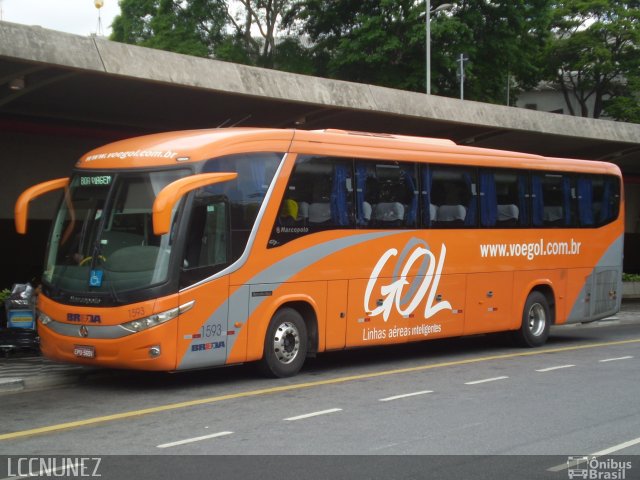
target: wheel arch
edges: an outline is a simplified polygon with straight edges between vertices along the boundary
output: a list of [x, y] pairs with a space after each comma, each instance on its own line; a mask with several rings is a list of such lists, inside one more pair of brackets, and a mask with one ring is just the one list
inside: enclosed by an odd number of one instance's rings
[[[304, 295], [294, 295], [290, 296], [282, 296], [274, 306], [269, 317], [270, 320], [280, 310], [287, 308], [292, 308], [300, 314], [304, 321], [307, 328], [307, 338], [308, 344], [307, 353], [307, 357], [313, 357], [318, 351], [320, 339], [319, 337], [318, 314], [318, 307], [316, 303], [311, 297]], [[264, 351], [261, 353], [264, 355]]]
[[549, 308], [549, 312], [551, 316], [551, 325], [554, 325], [556, 322], [556, 304], [555, 293], [552, 286], [550, 282], [548, 283], [541, 283], [535, 286], [528, 291], [527, 298], [534, 291], [540, 292], [545, 298], [547, 302]]
[[[549, 307], [549, 311], [551, 316], [551, 325], [555, 324], [557, 316], [556, 309], [556, 294], [550, 279], [539, 279], [529, 283], [521, 290], [522, 294], [518, 296], [517, 304], [514, 304], [513, 316], [514, 320], [513, 328], [519, 328], [521, 315], [525, 307], [527, 300], [532, 292], [537, 291], [541, 293], [545, 298]], [[519, 319], [516, 326], [515, 319]]]

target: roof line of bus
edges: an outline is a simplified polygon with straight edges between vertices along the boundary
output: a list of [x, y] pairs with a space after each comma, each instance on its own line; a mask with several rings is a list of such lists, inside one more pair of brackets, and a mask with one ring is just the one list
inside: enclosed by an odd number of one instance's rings
[[418, 153], [444, 153], [469, 157], [482, 158], [492, 158], [503, 161], [516, 160], [523, 162], [518, 168], [553, 169], [572, 171], [577, 169], [585, 171], [620, 174], [619, 168], [613, 164], [607, 162], [592, 160], [572, 159], [557, 157], [551, 157], [521, 152], [460, 145], [448, 139], [409, 136], [329, 129], [328, 130], [306, 131], [297, 130], [294, 142], [308, 141], [314, 142], [313, 134], [324, 134], [325, 143], [333, 143], [339, 145], [410, 151]]
[[[384, 151], [392, 150], [420, 155], [422, 153], [460, 155], [475, 159], [474, 164], [480, 159], [493, 157], [501, 163], [511, 160], [522, 161], [520, 167], [538, 169], [559, 166], [569, 169], [577, 168], [584, 171], [617, 172], [615, 166], [606, 162], [548, 157], [526, 153], [460, 145], [450, 140], [445, 139], [331, 129], [312, 130], [263, 128], [237, 128], [179, 131], [156, 134], [125, 140], [100, 147], [85, 154], [77, 165], [86, 168], [96, 168], [89, 159], [98, 154], [121, 148], [129, 148], [137, 144], [143, 149], [145, 142], [150, 149], [164, 144], [169, 148], [179, 148], [179, 138], [184, 138], [189, 147], [184, 150], [201, 153], [195, 158], [190, 158], [186, 161], [196, 162], [235, 150], [242, 144], [255, 146], [263, 142], [280, 143], [283, 149], [294, 145], [319, 144]], [[123, 159], [120, 168], [133, 168]], [[108, 168], [118, 167], [116, 165], [102, 166]]]

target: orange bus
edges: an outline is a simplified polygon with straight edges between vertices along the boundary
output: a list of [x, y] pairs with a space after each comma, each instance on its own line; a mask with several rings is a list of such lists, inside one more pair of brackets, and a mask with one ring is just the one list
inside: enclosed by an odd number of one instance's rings
[[593, 321], [614, 314], [620, 307], [623, 236], [622, 178], [618, 167], [608, 163], [562, 159], [457, 145], [447, 140], [332, 130], [316, 131], [234, 128], [157, 134], [117, 142], [89, 152], [78, 161], [71, 177], [48, 181], [24, 191], [14, 209], [17, 231], [26, 232], [29, 201], [56, 188], [64, 191], [48, 242], [37, 320], [42, 352], [54, 360], [120, 368], [171, 371], [259, 361], [266, 373], [281, 377], [297, 374], [306, 357], [332, 350], [510, 330], [523, 346], [535, 347], [546, 343], [550, 325]]

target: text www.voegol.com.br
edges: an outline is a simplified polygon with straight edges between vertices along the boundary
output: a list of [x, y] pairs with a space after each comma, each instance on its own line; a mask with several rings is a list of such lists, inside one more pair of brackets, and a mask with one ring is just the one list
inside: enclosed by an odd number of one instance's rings
[[480, 244], [480, 252], [482, 258], [498, 257], [524, 257], [532, 261], [535, 257], [546, 256], [579, 255], [580, 251], [581, 243], [572, 239], [568, 242], [545, 242], [543, 238], [536, 242], [526, 243], [496, 244]]

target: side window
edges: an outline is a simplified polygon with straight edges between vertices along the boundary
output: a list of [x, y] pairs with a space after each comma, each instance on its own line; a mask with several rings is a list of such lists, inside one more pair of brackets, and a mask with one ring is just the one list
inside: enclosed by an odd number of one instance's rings
[[[441, 166], [429, 166], [426, 176], [426, 182], [423, 181], [423, 191], [429, 192], [428, 207], [431, 226], [437, 228], [456, 228], [468, 226], [477, 226], [477, 188], [475, 170], [468, 168]], [[424, 210], [428, 209], [425, 204]], [[423, 180], [425, 176], [423, 171]]]
[[214, 172], [237, 172], [239, 177], [230, 181], [205, 187], [209, 195], [220, 195], [229, 205], [231, 257], [230, 263], [238, 259], [243, 253], [247, 245], [249, 237], [268, 189], [283, 157], [283, 153], [267, 152], [232, 155], [214, 158], [207, 161], [204, 166], [203, 173]]
[[279, 214], [273, 229], [269, 243], [270, 247], [278, 246], [307, 234], [326, 230], [355, 227], [354, 214], [352, 160], [343, 158], [311, 156], [299, 156], [290, 178], [280, 205]]
[[598, 176], [591, 175], [578, 177], [577, 184], [578, 215], [581, 226], [594, 226], [603, 225], [616, 219], [619, 213], [620, 193], [620, 188], [618, 178], [607, 176]]
[[356, 182], [356, 217], [358, 226], [364, 228], [416, 228], [418, 215], [418, 185], [415, 164], [369, 160], [365, 161], [356, 160], [355, 164]]
[[528, 177], [526, 173], [503, 171], [496, 171], [481, 169], [479, 173], [479, 194], [481, 225], [487, 227], [508, 228], [528, 225], [529, 198], [528, 189]]
[[576, 190], [573, 186], [571, 176], [558, 174], [545, 174], [533, 173], [532, 178], [532, 217], [534, 226], [563, 227], [575, 225], [576, 210], [575, 206]]
[[223, 269], [230, 263], [229, 218], [229, 205], [227, 200], [218, 195], [208, 195], [204, 189], [197, 190], [190, 216], [185, 244], [185, 254], [183, 260], [181, 282], [184, 286], [207, 277]]
[[618, 177], [609, 176], [603, 177], [602, 196], [597, 198], [601, 199], [603, 209], [600, 214], [600, 224], [603, 224], [611, 222], [618, 218], [619, 214], [621, 196], [620, 189], [620, 183]]

